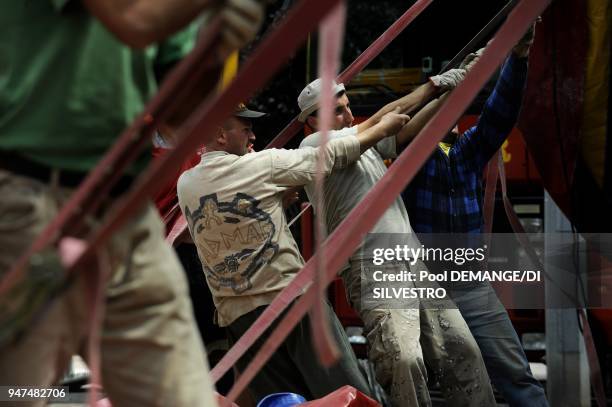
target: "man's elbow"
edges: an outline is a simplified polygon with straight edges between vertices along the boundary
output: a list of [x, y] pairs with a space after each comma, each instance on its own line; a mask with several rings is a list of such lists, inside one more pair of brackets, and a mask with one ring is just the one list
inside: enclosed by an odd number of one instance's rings
[[106, 28], [111, 33], [121, 42], [133, 48], [143, 48], [157, 41], [159, 37], [165, 34], [159, 25], [154, 21], [152, 12], [143, 7], [141, 3], [127, 4], [118, 4], [110, 1], [106, 2], [98, 0], [83, 0], [91, 14], [99, 20]]
[[155, 42], [148, 37], [138, 33], [126, 32], [118, 32], [114, 34], [122, 43], [133, 49], [137, 50], [145, 48]]
[[132, 48], [141, 49], [153, 44], [161, 39], [160, 35], [162, 30], [156, 29], [155, 24], [153, 24], [144, 17], [135, 13], [126, 12], [113, 31], [117, 38], [125, 44]]

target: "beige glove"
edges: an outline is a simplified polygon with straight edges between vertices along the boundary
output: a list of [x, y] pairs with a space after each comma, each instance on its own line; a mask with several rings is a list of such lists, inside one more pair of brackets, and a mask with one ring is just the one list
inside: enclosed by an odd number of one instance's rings
[[465, 69], [458, 68], [454, 69], [450, 69], [442, 74], [430, 77], [429, 80], [436, 88], [443, 92], [454, 89], [464, 78], [466, 73]]
[[255, 0], [228, 0], [222, 5], [221, 14], [223, 19], [224, 25], [222, 29], [222, 35], [223, 43], [222, 48], [230, 52], [234, 50], [242, 48], [254, 38], [262, 24], [264, 15], [264, 6], [262, 2]]

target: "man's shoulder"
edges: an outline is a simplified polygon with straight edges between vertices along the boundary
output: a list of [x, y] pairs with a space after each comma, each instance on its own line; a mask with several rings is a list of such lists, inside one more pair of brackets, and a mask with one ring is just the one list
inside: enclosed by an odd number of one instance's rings
[[185, 191], [185, 189], [190, 187], [193, 182], [193, 178], [192, 174], [196, 171], [197, 166], [196, 166], [181, 173], [177, 180], [177, 192], [180, 198], [181, 194]]
[[319, 133], [313, 133], [304, 138], [300, 143], [299, 148], [312, 147], [316, 147], [318, 146], [320, 142]]
[[267, 149], [259, 151], [255, 151], [242, 155], [229, 154], [221, 155], [214, 155], [209, 157], [203, 156], [201, 163], [194, 168], [195, 172], [192, 174], [202, 174], [196, 176], [205, 177], [211, 174], [227, 173], [234, 176], [238, 173], [254, 173], [263, 168], [268, 168], [271, 160], [275, 153], [279, 151], [287, 151], [289, 150]]
[[[339, 130], [330, 130], [328, 134], [328, 139], [331, 140], [345, 137], [353, 135], [354, 137], [358, 132], [358, 126], [356, 125], [351, 127], [347, 127]], [[310, 147], [318, 147], [321, 143], [322, 132], [315, 132], [304, 138], [300, 144], [299, 148]]]

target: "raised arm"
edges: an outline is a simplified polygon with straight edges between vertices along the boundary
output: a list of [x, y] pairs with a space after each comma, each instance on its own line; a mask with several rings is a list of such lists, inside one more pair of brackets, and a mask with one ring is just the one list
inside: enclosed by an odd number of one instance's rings
[[431, 101], [413, 116], [411, 120], [404, 126], [402, 128], [396, 136], [396, 141], [398, 149], [402, 148], [407, 144], [411, 142], [425, 126], [443, 104], [450, 93], [448, 92], [438, 98]]
[[379, 121], [370, 127], [362, 131], [361, 126], [358, 127], [358, 132], [357, 137], [360, 143], [361, 154], [372, 147], [377, 143], [384, 138], [397, 134], [404, 125], [409, 122], [410, 117], [404, 114], [399, 114], [400, 107], [396, 106], [394, 110], [390, 111], [383, 115]]
[[[427, 103], [434, 97], [442, 92], [445, 92], [454, 88], [463, 80], [466, 70], [462, 68], [457, 69], [452, 69], [440, 75], [433, 76], [424, 84], [420, 86], [410, 93], [397, 100], [386, 105], [373, 115], [367, 120], [359, 124], [359, 132], [366, 130], [377, 123], [387, 113], [398, 109], [400, 113], [408, 114]], [[398, 138], [397, 145], [401, 144]]]
[[378, 123], [385, 114], [399, 109], [398, 111], [405, 114], [409, 114], [419, 106], [425, 103], [437, 94], [438, 90], [434, 85], [434, 84], [428, 81], [410, 93], [397, 100], [386, 105], [365, 121], [359, 124], [359, 133], [366, 130]]
[[477, 124], [465, 132], [458, 140], [461, 149], [471, 149], [477, 165], [483, 167], [493, 155], [501, 146], [512, 130], [519, 116], [528, 70], [528, 59], [529, 51], [534, 39], [535, 23], [514, 48], [502, 67], [500, 74], [494, 89], [485, 104]]
[[334, 138], [325, 145], [316, 147], [319, 143], [319, 139], [306, 146], [297, 150], [266, 150], [259, 154], [270, 154], [272, 170], [272, 179], [274, 183], [286, 188], [294, 186], [306, 185], [314, 180], [317, 172], [317, 158], [323, 148], [323, 163], [322, 168], [324, 173], [329, 175], [333, 169], [341, 169], [358, 160], [360, 155], [385, 137], [395, 135], [410, 117], [394, 112], [389, 112], [376, 124], [365, 131], [342, 137]]
[[212, 11], [216, 7], [220, 8], [224, 21], [222, 36], [226, 44], [238, 49], [250, 40], [256, 33], [261, 23], [263, 16], [263, 6], [256, 0], [228, 0], [224, 2], [220, 2], [213, 0], [82, 0], [90, 12], [96, 17], [120, 40], [131, 47], [140, 48], [162, 40], [186, 25], [195, 18], [203, 11], [208, 10]]
[[522, 58], [513, 53], [508, 58], [503, 66], [495, 88], [487, 100], [476, 125], [466, 131], [457, 142], [463, 150], [472, 150], [473, 154], [477, 161], [476, 165], [483, 167], [501, 146], [512, 130], [519, 116], [524, 88], [527, 74], [527, 58]]

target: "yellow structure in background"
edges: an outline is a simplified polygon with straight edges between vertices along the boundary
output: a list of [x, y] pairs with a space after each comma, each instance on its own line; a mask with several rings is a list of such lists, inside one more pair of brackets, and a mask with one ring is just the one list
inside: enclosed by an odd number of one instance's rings
[[583, 158], [598, 186], [602, 189], [604, 180], [608, 103], [609, 88], [610, 36], [611, 32], [610, 23], [612, 19], [612, 0], [591, 0], [587, 1], [588, 35], [589, 39], [585, 75], [582, 133], [580, 140], [580, 150]]
[[421, 68], [417, 67], [415, 68], [378, 69], [374, 70], [364, 70], [353, 79], [350, 83], [350, 88], [358, 88], [350, 91], [351, 93], [359, 91], [359, 87], [365, 89], [382, 85], [395, 92], [400, 93], [408, 93], [423, 82]]
[[234, 51], [225, 61], [221, 79], [219, 86], [221, 90], [224, 88], [233, 80], [237, 73], [239, 64], [239, 51]]

